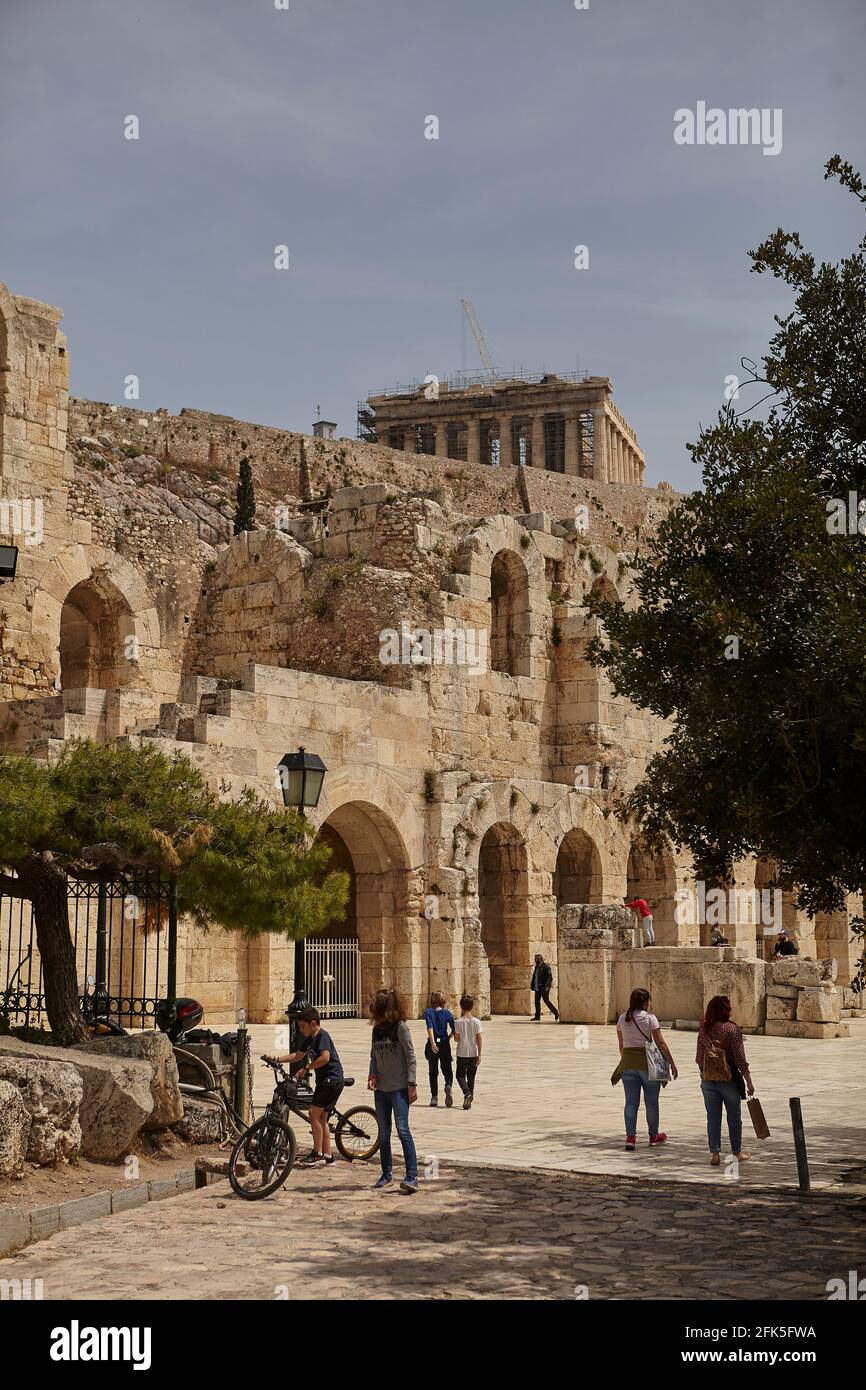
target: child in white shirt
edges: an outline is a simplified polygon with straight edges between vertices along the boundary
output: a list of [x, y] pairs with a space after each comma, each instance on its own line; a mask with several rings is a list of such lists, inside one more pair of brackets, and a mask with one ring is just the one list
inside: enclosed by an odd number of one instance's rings
[[453, 1024], [457, 1046], [456, 1051], [456, 1071], [457, 1081], [464, 1095], [463, 1110], [470, 1110], [474, 1095], [475, 1076], [481, 1059], [483, 1025], [473, 1014], [474, 998], [465, 993], [460, 1000], [461, 1016]]

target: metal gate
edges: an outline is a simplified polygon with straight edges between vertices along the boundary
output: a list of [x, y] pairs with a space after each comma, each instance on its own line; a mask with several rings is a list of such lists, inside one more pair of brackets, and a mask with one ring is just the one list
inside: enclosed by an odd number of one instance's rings
[[308, 998], [323, 1018], [346, 1018], [359, 1017], [361, 1013], [360, 957], [358, 940], [353, 939], [306, 939], [305, 944], [305, 979]]

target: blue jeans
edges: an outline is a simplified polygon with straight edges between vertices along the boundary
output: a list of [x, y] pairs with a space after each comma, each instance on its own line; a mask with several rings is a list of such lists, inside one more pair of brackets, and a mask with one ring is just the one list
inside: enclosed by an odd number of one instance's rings
[[713, 1153], [721, 1153], [721, 1125], [723, 1104], [726, 1112], [731, 1151], [736, 1154], [742, 1150], [742, 1130], [741, 1097], [734, 1081], [705, 1081], [701, 1080], [701, 1087], [707, 1114], [707, 1128], [709, 1151]]
[[659, 1095], [661, 1087], [659, 1082], [649, 1080], [646, 1072], [635, 1069], [626, 1069], [621, 1074], [625, 1095], [624, 1119], [627, 1136], [636, 1135], [637, 1121], [641, 1092], [643, 1091], [649, 1135], [653, 1138], [659, 1131]]
[[409, 1102], [407, 1089], [385, 1092], [377, 1089], [374, 1094], [379, 1136], [382, 1173], [388, 1177], [392, 1176], [391, 1128], [392, 1114], [402, 1148], [407, 1179], [417, 1179], [417, 1159], [415, 1146], [409, 1128]]

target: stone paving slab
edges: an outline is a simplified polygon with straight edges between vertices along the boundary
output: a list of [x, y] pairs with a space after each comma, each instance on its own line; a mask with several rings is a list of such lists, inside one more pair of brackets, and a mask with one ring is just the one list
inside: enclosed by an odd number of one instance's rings
[[[695, 1059], [696, 1033], [671, 1031], [666, 1034], [681, 1074], [662, 1094], [661, 1119], [670, 1143], [650, 1151], [642, 1113], [636, 1153], [624, 1151], [623, 1091], [608, 1080], [618, 1057], [614, 1027], [535, 1024], [524, 1018], [497, 1017], [484, 1023], [485, 1044], [473, 1110], [463, 1113], [457, 1085], [453, 1110], [444, 1109], [440, 1076], [440, 1108], [430, 1110], [422, 1021], [410, 1023], [418, 1061], [419, 1099], [410, 1116], [420, 1156], [558, 1169], [717, 1185], [731, 1182], [724, 1168], [709, 1168], [705, 1114]], [[747, 1055], [771, 1130], [769, 1140], [757, 1141], [744, 1106], [744, 1141], [755, 1157], [739, 1167], [738, 1182], [747, 1186], [797, 1186], [788, 1097], [801, 1097], [813, 1187], [838, 1188], [840, 1174], [866, 1165], [866, 1020], [853, 1020], [850, 1038], [823, 1041], [747, 1036]], [[364, 1020], [333, 1020], [327, 1023], [348, 1074], [355, 1075], [356, 1085], [344, 1093], [342, 1106], [373, 1103], [366, 1086], [370, 1027]], [[276, 1043], [275, 1027], [255, 1024], [250, 1028], [254, 1067], [254, 1100], [258, 1111], [271, 1095], [273, 1073], [258, 1061], [260, 1054], [289, 1049]], [[294, 1119], [301, 1154], [308, 1148], [309, 1129]]]
[[396, 1187], [375, 1193], [376, 1165], [338, 1163], [329, 1169], [296, 1170], [273, 1198], [251, 1203], [234, 1197], [226, 1183], [59, 1234], [0, 1263], [0, 1279], [42, 1279], [45, 1300], [404, 1299], [469, 1300], [516, 1299], [824, 1300], [829, 1279], [843, 1278], [862, 1261], [866, 1223], [866, 1199], [857, 1196], [752, 1191], [731, 1182], [711, 1189], [693, 1184], [652, 1183], [544, 1170], [499, 1170], [448, 1164], [413, 1197], [402, 1196]]

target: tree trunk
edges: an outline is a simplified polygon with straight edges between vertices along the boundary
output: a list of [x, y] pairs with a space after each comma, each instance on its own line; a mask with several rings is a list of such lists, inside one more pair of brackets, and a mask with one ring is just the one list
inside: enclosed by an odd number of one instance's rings
[[60, 1044], [67, 1045], [86, 1040], [89, 1035], [81, 1013], [75, 951], [69, 927], [66, 875], [48, 851], [30, 854], [16, 866], [22, 886], [32, 903], [38, 948], [41, 959], [46, 1012], [53, 1035]]

